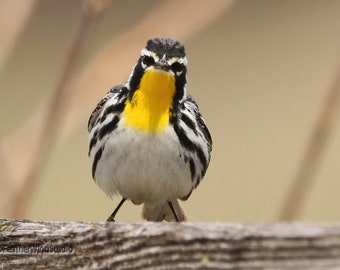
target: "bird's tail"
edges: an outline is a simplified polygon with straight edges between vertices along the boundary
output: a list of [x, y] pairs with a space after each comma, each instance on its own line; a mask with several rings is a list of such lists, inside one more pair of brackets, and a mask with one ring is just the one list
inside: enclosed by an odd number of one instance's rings
[[[144, 202], [142, 217], [148, 221], [152, 221], [159, 222], [164, 220], [167, 221], [176, 221], [175, 216], [168, 202], [163, 203], [165, 204], [157, 205], [153, 205], [145, 203]], [[178, 221], [185, 221], [187, 220], [186, 216], [177, 199], [172, 199], [171, 203], [176, 214], [178, 218]]]

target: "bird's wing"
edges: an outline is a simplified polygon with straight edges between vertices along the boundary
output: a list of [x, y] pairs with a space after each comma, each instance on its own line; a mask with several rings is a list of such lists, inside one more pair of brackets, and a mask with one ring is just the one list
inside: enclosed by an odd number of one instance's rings
[[100, 101], [97, 105], [96, 107], [91, 114], [89, 119], [88, 122], [88, 131], [90, 132], [95, 124], [97, 119], [104, 107], [104, 106], [108, 100], [112, 98], [116, 95], [119, 95], [124, 87], [123, 85], [117, 85], [110, 89]]

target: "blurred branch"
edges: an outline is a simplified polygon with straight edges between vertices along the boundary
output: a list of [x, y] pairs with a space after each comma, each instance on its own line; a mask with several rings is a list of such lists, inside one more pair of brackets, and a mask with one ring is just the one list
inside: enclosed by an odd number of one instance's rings
[[18, 0], [2, 0], [0, 3], [0, 36], [1, 40], [0, 53], [0, 73], [2, 69], [15, 44], [17, 39], [28, 21], [37, 1], [35, 0], [24, 0], [26, 1]]
[[85, 3], [79, 27], [77, 33], [66, 60], [62, 75], [54, 93], [52, 100], [42, 113], [45, 117], [41, 118], [42, 122], [39, 139], [36, 148], [28, 166], [27, 172], [24, 176], [19, 187], [16, 191], [10, 205], [12, 208], [12, 216], [16, 217], [20, 217], [24, 216], [27, 202], [37, 181], [40, 170], [48, 155], [60, 132], [60, 122], [64, 115], [65, 109], [68, 105], [69, 96], [71, 92], [67, 86], [73, 75], [79, 59], [84, 53], [86, 44], [88, 44], [89, 40], [93, 36], [97, 20], [109, 4], [109, 0], [88, 0], [83, 3]]
[[305, 201], [316, 174], [318, 168], [322, 159], [329, 137], [334, 128], [336, 116], [339, 109], [340, 95], [340, 68], [337, 73], [337, 77], [329, 92], [321, 110], [305, 153], [295, 178], [288, 194], [279, 218], [281, 220], [292, 220], [296, 218], [302, 206]]
[[[18, 38], [26, 25], [35, 7], [37, 0], [29, 0], [25, 1], [17, 0], [2, 0], [0, 3], [0, 44], [1, 42], [0, 51], [0, 74], [16, 43]], [[14, 189], [10, 187], [16, 186], [15, 175], [15, 171], [10, 168], [9, 160], [7, 158], [7, 152], [4, 146], [3, 139], [1, 137], [0, 144], [0, 178], [1, 182], [0, 197], [0, 205], [4, 205], [10, 198], [10, 194], [7, 190]], [[2, 213], [3, 209], [0, 209]]]

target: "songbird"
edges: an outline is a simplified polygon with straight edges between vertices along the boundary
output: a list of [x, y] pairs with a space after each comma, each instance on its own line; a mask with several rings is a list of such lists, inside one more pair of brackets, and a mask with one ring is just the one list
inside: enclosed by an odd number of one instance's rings
[[130, 200], [135, 204], [143, 204], [143, 218], [149, 221], [185, 221], [186, 217], [177, 199], [187, 200], [204, 176], [210, 161], [212, 146], [211, 136], [194, 98], [186, 92], [187, 76], [187, 60], [184, 47], [180, 42], [169, 38], [155, 38], [147, 41], [146, 47], [142, 49], [139, 59], [133, 68], [130, 76], [125, 84], [115, 86], [107, 92], [91, 114], [88, 124], [89, 138], [89, 156], [92, 162], [92, 177], [102, 190], [110, 197], [119, 194], [122, 198], [120, 202], [107, 221], [114, 221], [115, 215], [126, 200]]

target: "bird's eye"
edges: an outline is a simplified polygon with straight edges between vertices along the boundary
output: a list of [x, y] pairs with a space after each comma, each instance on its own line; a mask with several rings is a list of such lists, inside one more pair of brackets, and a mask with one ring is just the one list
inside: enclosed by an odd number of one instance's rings
[[150, 56], [144, 56], [142, 60], [143, 64], [147, 66], [150, 66], [154, 64], [155, 62], [154, 58]]
[[183, 68], [183, 65], [177, 62], [176, 62], [171, 65], [171, 69], [176, 73], [181, 72]]

